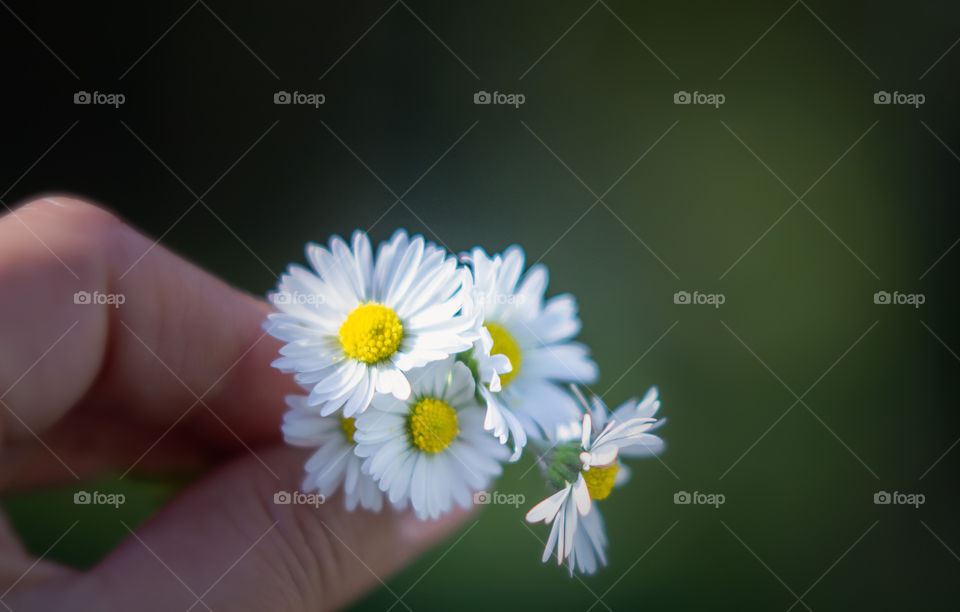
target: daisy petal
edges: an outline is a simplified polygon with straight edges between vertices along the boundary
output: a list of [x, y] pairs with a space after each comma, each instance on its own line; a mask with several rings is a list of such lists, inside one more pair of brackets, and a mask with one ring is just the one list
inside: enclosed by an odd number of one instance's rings
[[571, 491], [571, 486], [569, 485], [540, 502], [527, 513], [525, 518], [527, 522], [534, 523], [543, 521], [548, 524], [552, 522], [557, 515]]

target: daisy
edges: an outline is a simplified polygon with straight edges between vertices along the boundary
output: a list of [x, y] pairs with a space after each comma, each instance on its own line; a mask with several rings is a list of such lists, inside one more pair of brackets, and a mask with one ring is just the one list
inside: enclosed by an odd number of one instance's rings
[[317, 449], [305, 464], [306, 475], [301, 486], [302, 491], [306, 493], [317, 491], [328, 499], [342, 487], [344, 492], [345, 506], [351, 512], [359, 505], [367, 509], [379, 512], [383, 504], [383, 496], [374, 480], [360, 469], [362, 460], [354, 454], [355, 419], [337, 416], [320, 416], [316, 410], [307, 405], [307, 397], [302, 395], [292, 395], [285, 398], [290, 411], [285, 414], [282, 428], [285, 440], [290, 445]]
[[485, 490], [492, 478], [501, 474], [501, 463], [507, 453], [502, 445], [482, 427], [484, 411], [475, 398], [476, 385], [468, 367], [460, 361], [449, 358], [409, 372], [413, 391], [406, 401], [387, 395], [376, 395], [370, 408], [357, 418], [355, 438], [357, 442], [356, 455], [365, 458], [362, 468], [378, 482], [379, 487], [396, 507], [403, 508], [409, 501], [419, 519], [436, 518], [451, 510], [453, 503], [465, 508], [472, 504], [474, 492]]
[[[607, 565], [605, 550], [607, 543], [602, 517], [592, 502], [606, 499], [615, 487], [625, 483], [630, 475], [619, 460], [620, 450], [638, 447], [651, 448], [657, 447], [652, 438], [659, 439], [648, 431], [659, 424], [658, 420], [623, 410], [620, 415], [627, 418], [619, 422], [614, 418], [605, 419], [605, 425], [594, 429], [592, 416], [588, 413], [583, 416], [580, 441], [556, 446], [547, 472], [550, 482], [559, 490], [532, 508], [526, 515], [526, 521], [533, 523], [542, 521], [552, 526], [542, 559], [545, 563], [555, 550], [558, 565], [567, 560], [570, 574], [577, 570], [583, 573], [594, 573], [600, 565]], [[630, 406], [635, 410], [637, 405], [634, 401]]]
[[398, 230], [389, 241], [381, 244], [374, 259], [368, 236], [359, 230], [353, 233], [351, 248], [338, 235], [331, 238], [328, 249], [315, 244], [308, 245], [306, 254], [314, 271], [293, 264], [281, 278], [276, 292], [268, 296], [279, 312], [269, 315], [266, 328], [270, 334], [286, 343], [273, 365], [285, 372], [295, 372], [297, 382], [310, 388], [306, 404], [319, 407], [323, 417], [341, 408], [346, 418], [366, 410], [375, 394], [390, 394], [401, 400], [409, 398], [411, 388], [405, 372], [468, 349], [476, 338], [476, 318], [464, 309], [464, 300], [471, 294], [471, 277], [445, 250], [425, 241], [421, 235], [410, 238], [404, 230]]
[[474, 292], [482, 313], [482, 326], [471, 356], [475, 363], [479, 380], [478, 390], [486, 404], [485, 427], [504, 443], [513, 438], [514, 451], [511, 461], [518, 459], [528, 437], [556, 439], [563, 434], [563, 427], [578, 420], [580, 411], [575, 400], [562, 386], [571, 383], [589, 384], [597, 379], [597, 365], [589, 358], [587, 346], [571, 341], [581, 328], [574, 297], [566, 293], [544, 301], [548, 278], [546, 267], [538, 263], [524, 273], [524, 252], [519, 246], [511, 246], [501, 255], [489, 256], [480, 248], [475, 248], [470, 255], [474, 277]]

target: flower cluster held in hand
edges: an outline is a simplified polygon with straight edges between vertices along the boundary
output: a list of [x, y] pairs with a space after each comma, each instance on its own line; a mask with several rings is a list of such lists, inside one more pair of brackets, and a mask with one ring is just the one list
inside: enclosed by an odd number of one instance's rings
[[379, 511], [386, 501], [399, 510], [409, 506], [421, 520], [436, 519], [457, 505], [465, 508], [501, 474], [503, 463], [518, 461], [528, 443], [538, 447], [538, 462], [553, 493], [528, 512], [527, 521], [552, 524], [543, 561], [555, 551], [558, 565], [566, 561], [571, 572], [592, 573], [607, 560], [604, 524], [595, 504], [628, 479], [629, 471], [620, 458], [651, 456], [663, 451], [663, 440], [650, 432], [664, 422], [654, 417], [660, 405], [655, 387], [640, 401], [630, 400], [611, 413], [597, 396], [587, 401], [577, 387], [595, 382], [598, 372], [586, 346], [573, 340], [580, 328], [576, 302], [570, 294], [545, 299], [548, 275], [542, 263], [525, 270], [524, 252], [516, 245], [493, 257], [478, 247], [458, 258], [432, 243], [399, 230], [374, 253], [366, 233], [355, 231], [350, 244], [335, 235], [326, 247], [310, 243], [306, 251], [312, 270], [292, 264], [269, 297], [278, 311], [269, 315], [266, 330], [285, 344], [273, 366], [293, 374], [304, 394], [289, 396], [282, 430], [288, 444], [316, 449], [305, 465], [304, 492], [316, 491], [328, 497], [342, 490], [346, 507]]

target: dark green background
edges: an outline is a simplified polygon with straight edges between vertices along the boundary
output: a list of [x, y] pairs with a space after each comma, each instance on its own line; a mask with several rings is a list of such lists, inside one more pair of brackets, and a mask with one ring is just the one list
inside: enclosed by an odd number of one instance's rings
[[[920, 278], [960, 235], [957, 203], [960, 138], [957, 113], [960, 50], [954, 49], [929, 69], [960, 35], [957, 7], [950, 2], [874, 3], [563, 2], [433, 3], [199, 3], [128, 72], [131, 66], [192, 4], [8, 3], [77, 75], [76, 79], [9, 12], [0, 10], [5, 79], [1, 183], [12, 184], [75, 120], [80, 122], [3, 199], [12, 204], [41, 192], [68, 191], [103, 202], [151, 235], [162, 235], [196, 200], [174, 174], [201, 195], [260, 137], [264, 136], [211, 191], [197, 205], [162, 239], [164, 244], [243, 288], [263, 294], [288, 262], [302, 261], [303, 243], [365, 227], [379, 240], [401, 226], [461, 251], [478, 244], [493, 252], [516, 242], [551, 268], [551, 293], [574, 291], [602, 378], [594, 389], [614, 404], [659, 384], [668, 446], [662, 461], [634, 462], [634, 480], [601, 504], [611, 542], [609, 567], [582, 582], [538, 561], [546, 528], [528, 529], [512, 507], [487, 507], [457, 546], [454, 537], [389, 582], [412, 609], [588, 609], [599, 595], [610, 609], [787, 609], [800, 594], [812, 609], [956, 609], [960, 542], [956, 480], [960, 449], [945, 454], [960, 434], [955, 397], [960, 336], [955, 310], [960, 250], [952, 251]], [[80, 565], [92, 563], [128, 533], [118, 521], [141, 522], [174, 490], [169, 483], [126, 484], [131, 502], [120, 511], [84, 508], [82, 525], [51, 552], [51, 557]], [[6, 496], [4, 505], [34, 551], [43, 552], [79, 515], [70, 490]], [[545, 492], [527, 456], [496, 487], [537, 499]], [[120, 110], [72, 105], [76, 89], [125, 92], [128, 101]], [[324, 92], [328, 102], [319, 109], [273, 105], [274, 91]], [[472, 93], [481, 90], [524, 93], [523, 107], [475, 106]], [[922, 508], [873, 505], [876, 490], [924, 493]], [[877, 90], [924, 93], [922, 108], [874, 105]], [[677, 490], [723, 493], [722, 508], [673, 505]], [[721, 108], [672, 104], [676, 90], [723, 93]], [[673, 304], [677, 290], [725, 294], [722, 308]], [[877, 290], [925, 294], [921, 308], [873, 304]], [[721, 280], [723, 274], [797, 199], [862, 136], [862, 140]], [[357, 609], [383, 610], [396, 600], [383, 588], [358, 603]], [[129, 130], [149, 145], [172, 172], [151, 155]], [[603, 193], [650, 148], [609, 194]]]

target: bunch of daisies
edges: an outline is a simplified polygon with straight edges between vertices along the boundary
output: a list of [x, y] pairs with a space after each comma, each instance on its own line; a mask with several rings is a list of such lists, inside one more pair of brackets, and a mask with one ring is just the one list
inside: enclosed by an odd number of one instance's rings
[[599, 374], [586, 346], [573, 341], [581, 326], [574, 297], [566, 294], [544, 299], [549, 274], [541, 263], [524, 270], [524, 252], [516, 245], [493, 257], [479, 247], [457, 257], [434, 244], [400, 229], [374, 253], [366, 233], [355, 231], [350, 244], [335, 235], [326, 247], [310, 243], [306, 251], [312, 270], [292, 264], [269, 297], [277, 311], [267, 316], [266, 331], [285, 343], [274, 366], [294, 375], [304, 394], [289, 396], [282, 429], [288, 444], [316, 449], [305, 465], [304, 492], [317, 492], [328, 498], [341, 490], [347, 509], [382, 510], [385, 500], [398, 510], [410, 507], [421, 520], [436, 519], [456, 506], [465, 508], [501, 474], [504, 463], [518, 461], [527, 445], [534, 445], [539, 466], [552, 493], [527, 512], [527, 521], [552, 524], [542, 561], [555, 552], [558, 565], [566, 561], [570, 572], [592, 573], [605, 562], [606, 534], [596, 504], [629, 478], [622, 457], [654, 456], [663, 450], [663, 441], [651, 432], [664, 422], [655, 416], [660, 406], [655, 387], [641, 400], [629, 400], [611, 413], [598, 397], [585, 398], [577, 386], [593, 383]]

